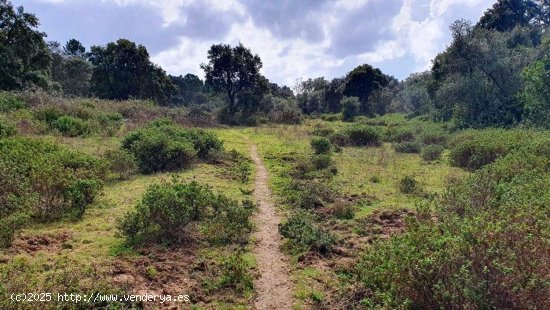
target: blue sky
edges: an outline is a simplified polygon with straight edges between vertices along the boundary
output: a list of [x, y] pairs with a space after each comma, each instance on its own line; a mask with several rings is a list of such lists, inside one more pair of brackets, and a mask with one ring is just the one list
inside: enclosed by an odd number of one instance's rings
[[27, 11], [37, 14], [41, 22], [40, 29], [48, 34], [47, 40], [64, 42], [72, 38], [80, 40], [85, 46], [100, 45], [122, 38], [127, 38], [146, 46], [154, 62], [162, 66], [168, 73], [176, 75], [191, 73], [203, 76], [199, 64], [205, 62], [207, 49], [214, 43], [244, 44], [261, 57], [264, 65], [262, 71], [267, 78], [280, 84], [294, 85], [296, 80], [320, 76], [331, 78], [342, 76], [358, 65], [368, 63], [402, 80], [411, 73], [428, 69], [434, 56], [450, 43], [449, 24], [461, 17], [475, 22], [496, 0], [283, 0], [279, 1], [259, 0], [11, 0], [15, 6], [23, 5]]

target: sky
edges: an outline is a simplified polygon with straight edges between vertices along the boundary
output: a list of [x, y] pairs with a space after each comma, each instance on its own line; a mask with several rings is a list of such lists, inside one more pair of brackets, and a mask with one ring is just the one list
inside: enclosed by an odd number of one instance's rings
[[199, 64], [206, 62], [207, 51], [212, 44], [223, 43], [234, 45], [241, 43], [260, 56], [263, 64], [262, 72], [268, 79], [281, 85], [293, 86], [297, 80], [323, 76], [328, 79], [343, 76], [357, 66], [367, 63], [400, 80], [415, 72], [423, 71], [430, 68], [432, 59], [450, 43], [451, 39], [448, 27], [453, 21], [462, 18], [476, 22], [496, 0], [209, 0], [11, 0], [15, 6], [23, 5], [26, 11], [36, 14], [40, 20], [40, 30], [48, 34], [47, 40], [63, 42], [75, 37], [87, 47], [94, 45], [103, 45], [121, 38], [126, 38], [146, 46], [154, 62], [173, 75], [195, 74], [204, 77]]

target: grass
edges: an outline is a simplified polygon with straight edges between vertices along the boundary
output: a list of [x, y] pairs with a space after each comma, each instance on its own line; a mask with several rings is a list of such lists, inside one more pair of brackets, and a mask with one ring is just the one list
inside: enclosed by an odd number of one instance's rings
[[[337, 222], [352, 226], [375, 210], [411, 209], [426, 196], [400, 193], [397, 182], [407, 175], [412, 175], [419, 183], [424, 193], [433, 194], [442, 192], [447, 176], [459, 177], [468, 173], [461, 169], [449, 166], [448, 154], [444, 153], [441, 159], [431, 162], [423, 161], [418, 154], [397, 154], [390, 143], [386, 143], [379, 147], [344, 147], [341, 152], [335, 152], [332, 156], [338, 172], [329, 184], [342, 196], [364, 196], [369, 198], [356, 203], [357, 211], [353, 220], [333, 219]], [[93, 262], [107, 266], [121, 257], [141, 255], [125, 244], [122, 237], [117, 236], [115, 226], [116, 219], [132, 209], [150, 185], [171, 178], [174, 173], [159, 173], [150, 175], [136, 175], [128, 180], [106, 184], [102, 195], [94, 205], [88, 209], [82, 220], [77, 222], [67, 221], [38, 225], [25, 229], [21, 233], [28, 236], [50, 234], [68, 233], [70, 248], [62, 250], [62, 255], [68, 255], [82, 263]], [[282, 202], [284, 189], [291, 180], [287, 173], [293, 167], [295, 158], [311, 153], [310, 144], [313, 130], [319, 126], [340, 130], [348, 128], [352, 124], [339, 121], [331, 122], [310, 119], [299, 125], [265, 125], [253, 128], [248, 127], [215, 128], [207, 129], [217, 134], [227, 150], [234, 149], [248, 156], [250, 143], [255, 144], [270, 173], [270, 186], [277, 201]], [[294, 294], [298, 301], [297, 308], [307, 308], [326, 301], [334, 291], [334, 287], [341, 287], [346, 280], [338, 271], [327, 268], [326, 264], [312, 265], [300, 261], [300, 253], [294, 253], [292, 259], [292, 277], [296, 286]], [[220, 167], [200, 162], [189, 169], [175, 173], [181, 180], [208, 183], [216, 191], [238, 200], [251, 198], [243, 192], [250, 192], [254, 186], [254, 176], [245, 184], [224, 177]], [[105, 137], [95, 136], [70, 138], [53, 135], [44, 135], [39, 138], [53, 141], [92, 155], [100, 156], [108, 150], [119, 148], [121, 137]], [[368, 121], [370, 126], [394, 126], [399, 125], [416, 126], [422, 123], [418, 120], [408, 121], [401, 115], [390, 115]], [[234, 250], [229, 247], [219, 247], [200, 245], [196, 256], [214, 260]], [[237, 299], [221, 302], [213, 302], [207, 306], [223, 309], [244, 308], [253, 296], [253, 292], [246, 292], [245, 301]], [[246, 247], [243, 258], [252, 269], [256, 264], [250, 249]], [[40, 252], [34, 256], [25, 255], [31, 260], [37, 263], [50, 259], [47, 253]], [[281, 213], [283, 217], [290, 207], [279, 203]]]
[[[217, 192], [221, 192], [231, 198], [239, 200], [250, 198], [242, 193], [241, 189], [251, 190], [253, 186], [253, 178], [245, 184], [225, 178], [221, 172], [222, 167], [200, 162], [190, 169], [174, 173], [160, 173], [149, 175], [136, 175], [125, 181], [110, 183], [106, 184], [102, 194], [94, 205], [89, 208], [80, 221], [62, 221], [46, 224], [34, 225], [20, 231], [21, 235], [28, 236], [39, 236], [37, 235], [67, 233], [71, 236], [67, 242], [71, 248], [63, 249], [59, 255], [68, 255], [78, 263], [85, 265], [92, 262], [101, 266], [108, 266], [115, 260], [122, 256], [140, 256], [131, 248], [126, 245], [123, 238], [117, 235], [115, 226], [116, 220], [135, 206], [150, 185], [165, 180], [169, 180], [174, 175], [185, 181], [196, 181], [209, 184]], [[110, 149], [115, 149], [119, 147], [120, 139], [116, 137], [84, 137], [69, 138], [50, 135], [40, 136], [41, 139], [52, 140], [88, 154], [99, 155]], [[248, 146], [242, 134], [242, 130], [227, 130], [215, 129], [214, 132], [220, 135], [226, 149], [235, 149], [248, 155]], [[35, 255], [21, 254], [17, 256], [24, 256], [32, 263], [42, 264], [41, 262], [53, 259], [50, 253], [40, 251]], [[236, 298], [233, 303], [219, 304], [220, 308], [234, 309], [243, 306], [242, 301]], [[245, 259], [252, 266], [256, 265], [249, 251], [244, 254]], [[247, 299], [252, 295], [248, 294]], [[41, 275], [32, 275], [38, 277]]]

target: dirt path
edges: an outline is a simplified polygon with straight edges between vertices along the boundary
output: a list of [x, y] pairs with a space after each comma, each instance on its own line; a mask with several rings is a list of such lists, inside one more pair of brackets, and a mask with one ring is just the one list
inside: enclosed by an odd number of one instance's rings
[[278, 232], [278, 226], [280, 219], [275, 210], [268, 184], [268, 173], [264, 164], [259, 156], [255, 145], [251, 145], [251, 155], [256, 167], [256, 174], [254, 195], [257, 203], [259, 204], [259, 209], [255, 217], [255, 222], [257, 226], [257, 230], [254, 235], [256, 243], [253, 251], [257, 261], [257, 266], [260, 273], [260, 278], [256, 280], [255, 285], [257, 293], [257, 298], [255, 304], [256, 309], [292, 309], [293, 304], [292, 295], [292, 285], [288, 273], [290, 269], [286, 257], [280, 251], [281, 238]]

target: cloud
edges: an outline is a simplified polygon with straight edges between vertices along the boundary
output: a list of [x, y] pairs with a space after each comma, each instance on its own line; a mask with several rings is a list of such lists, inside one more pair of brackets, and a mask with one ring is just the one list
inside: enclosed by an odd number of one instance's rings
[[293, 84], [296, 79], [323, 76], [330, 78], [342, 76], [358, 65], [368, 62], [401, 79], [414, 71], [428, 69], [431, 61], [451, 40], [448, 27], [455, 19], [464, 18], [476, 21], [495, 0], [285, 0], [275, 1], [253, 0], [108, 0], [95, 1], [78, 0], [12, 0], [16, 5], [23, 4], [28, 11], [37, 13], [41, 22], [41, 29], [49, 34], [49, 38], [63, 42], [71, 38], [77, 38], [86, 45], [103, 44], [123, 37], [145, 45], [151, 53], [153, 60], [172, 74], [185, 74], [189, 72], [202, 75], [199, 64], [206, 61], [206, 52], [212, 44], [221, 43], [236, 44], [240, 42], [261, 56], [264, 66], [262, 71], [270, 80], [283, 84]]

